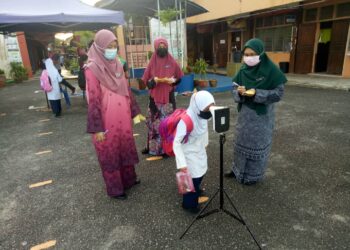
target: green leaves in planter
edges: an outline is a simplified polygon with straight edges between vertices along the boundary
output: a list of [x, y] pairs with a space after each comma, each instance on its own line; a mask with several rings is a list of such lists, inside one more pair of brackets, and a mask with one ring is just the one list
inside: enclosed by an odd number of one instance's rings
[[27, 69], [23, 67], [22, 63], [16, 62], [11, 62], [10, 64], [11, 68], [10, 73], [11, 77], [13, 78], [15, 82], [21, 82], [28, 79], [28, 74]]
[[200, 79], [206, 79], [206, 73], [208, 66], [208, 65], [204, 59], [202, 58], [198, 59], [197, 59], [194, 65], [193, 69], [194, 73], [195, 73], [200, 75]]

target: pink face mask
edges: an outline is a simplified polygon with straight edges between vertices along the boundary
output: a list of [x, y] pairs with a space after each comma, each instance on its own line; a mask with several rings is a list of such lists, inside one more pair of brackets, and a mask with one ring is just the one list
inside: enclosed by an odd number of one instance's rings
[[244, 56], [243, 59], [244, 63], [251, 67], [254, 66], [255, 66], [260, 62], [260, 58], [259, 55], [255, 55], [257, 56]]

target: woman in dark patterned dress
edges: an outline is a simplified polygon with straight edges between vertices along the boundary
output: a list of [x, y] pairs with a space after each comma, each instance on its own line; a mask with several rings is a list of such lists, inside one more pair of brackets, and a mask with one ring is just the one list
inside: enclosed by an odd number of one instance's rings
[[132, 118], [140, 115], [140, 110], [128, 86], [128, 82], [124, 74], [123, 68], [117, 57], [117, 39], [111, 31], [107, 30], [101, 30], [96, 33], [94, 42], [88, 53], [89, 61], [85, 71], [88, 106], [88, 117], [87, 132], [92, 134], [92, 138], [101, 168], [108, 195], [118, 199], [126, 199], [126, 195], [125, 190], [140, 182], [136, 179], [135, 165], [139, 161], [133, 135], [132, 122]]
[[147, 122], [148, 131], [147, 146], [142, 152], [143, 154], [147, 154], [155, 156], [159, 156], [163, 155], [162, 142], [159, 133], [159, 126], [160, 122], [174, 111], [176, 107], [174, 92], [175, 86], [180, 83], [183, 73], [177, 62], [175, 60], [168, 52], [168, 44], [165, 38], [159, 38], [154, 41], [155, 54], [153, 54], [148, 66], [146, 69], [142, 79], [146, 84], [150, 90], [150, 93]]
[[262, 41], [258, 39], [251, 39], [245, 45], [244, 50], [244, 63], [239, 71], [232, 80], [238, 85], [233, 91], [233, 97], [238, 106], [238, 118], [236, 128], [236, 136], [234, 146], [234, 157], [232, 171], [224, 175], [227, 177], [236, 178], [241, 184], [250, 185], [262, 180], [266, 169], [272, 143], [273, 132], [275, 120], [274, 103], [280, 101], [284, 92], [284, 85], [287, 81], [285, 76], [267, 56], [264, 50], [264, 45]]

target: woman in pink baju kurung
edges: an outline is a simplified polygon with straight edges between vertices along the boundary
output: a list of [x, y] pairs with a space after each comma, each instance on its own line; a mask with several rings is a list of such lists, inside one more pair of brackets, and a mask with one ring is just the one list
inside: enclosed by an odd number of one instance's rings
[[85, 71], [88, 103], [88, 117], [87, 132], [93, 134], [92, 138], [101, 168], [103, 177], [106, 185], [108, 195], [117, 198], [122, 199], [126, 198], [125, 190], [138, 183], [136, 176], [134, 165], [138, 163], [138, 157], [132, 129], [132, 118], [141, 112], [130, 90], [121, 65], [115, 58], [106, 59], [104, 51], [108, 50], [108, 45], [116, 39], [112, 32], [105, 30], [101, 30], [96, 35], [94, 44], [89, 51], [89, 63]]

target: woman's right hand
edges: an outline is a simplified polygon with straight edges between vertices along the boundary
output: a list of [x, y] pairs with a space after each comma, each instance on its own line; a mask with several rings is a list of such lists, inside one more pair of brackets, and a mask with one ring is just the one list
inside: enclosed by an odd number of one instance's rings
[[101, 142], [105, 140], [105, 136], [104, 132], [98, 132], [94, 134], [95, 138], [95, 139], [97, 142]]
[[187, 167], [184, 167], [178, 170], [182, 171], [180, 172], [187, 173], [188, 171]]
[[156, 79], [151, 79], [153, 80], [147, 81], [147, 85], [148, 89], [153, 89], [157, 84], [155, 80]]
[[246, 88], [243, 86], [239, 86], [237, 89], [238, 93], [241, 95], [242, 95], [246, 92]]

